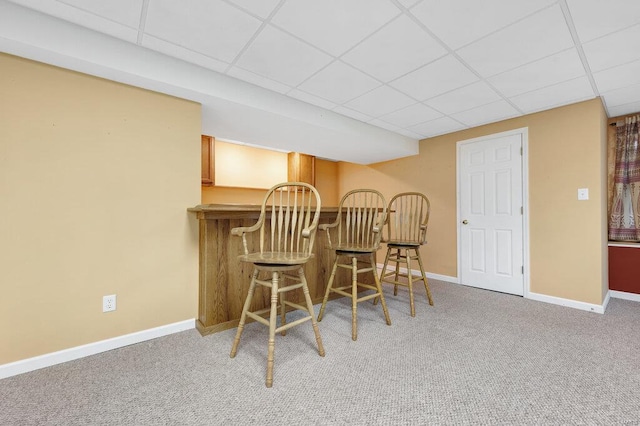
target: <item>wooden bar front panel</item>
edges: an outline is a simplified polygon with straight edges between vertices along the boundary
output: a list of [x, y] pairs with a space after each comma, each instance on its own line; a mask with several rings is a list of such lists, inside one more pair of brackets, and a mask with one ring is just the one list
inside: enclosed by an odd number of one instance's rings
[[[203, 335], [236, 327], [239, 321], [254, 265], [238, 261], [237, 257], [242, 253], [242, 239], [231, 235], [230, 230], [235, 227], [254, 225], [259, 216], [259, 206], [225, 206], [207, 205], [189, 209], [197, 214], [199, 221], [200, 269], [198, 329]], [[321, 303], [331, 270], [334, 253], [327, 246], [326, 236], [323, 232], [317, 231], [314, 256], [305, 266], [305, 272], [311, 297], [314, 304]], [[270, 301], [270, 290], [258, 285], [251, 309], [255, 310], [268, 306]], [[330, 223], [335, 220], [336, 210], [331, 208], [322, 210], [320, 223]], [[259, 244], [258, 233], [254, 234], [247, 242], [250, 251]], [[339, 274], [337, 280], [349, 279], [348, 274]], [[303, 302], [302, 293], [295, 292], [299, 302]]]

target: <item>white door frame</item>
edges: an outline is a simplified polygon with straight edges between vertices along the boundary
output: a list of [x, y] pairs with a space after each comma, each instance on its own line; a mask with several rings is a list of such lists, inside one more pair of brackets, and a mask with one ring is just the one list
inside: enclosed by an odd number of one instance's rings
[[524, 290], [523, 297], [528, 299], [530, 288], [530, 253], [529, 222], [529, 207], [528, 203], [529, 197], [528, 166], [528, 127], [525, 127], [512, 130], [484, 136], [460, 141], [456, 142], [456, 204], [457, 215], [456, 219], [457, 241], [457, 281], [461, 284], [461, 220], [462, 222], [460, 207], [460, 184], [461, 180], [460, 173], [461, 158], [460, 151], [462, 145], [518, 134], [521, 135], [522, 143], [522, 182], [523, 222], [523, 244]]

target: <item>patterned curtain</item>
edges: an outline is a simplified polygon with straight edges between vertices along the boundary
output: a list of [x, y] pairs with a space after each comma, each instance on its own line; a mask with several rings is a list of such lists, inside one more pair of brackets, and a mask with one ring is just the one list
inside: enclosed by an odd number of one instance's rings
[[616, 153], [614, 177], [614, 187], [613, 200], [609, 225], [609, 240], [620, 241], [640, 241], [640, 160], [639, 131], [640, 115], [626, 118], [624, 125], [618, 125], [616, 135]]

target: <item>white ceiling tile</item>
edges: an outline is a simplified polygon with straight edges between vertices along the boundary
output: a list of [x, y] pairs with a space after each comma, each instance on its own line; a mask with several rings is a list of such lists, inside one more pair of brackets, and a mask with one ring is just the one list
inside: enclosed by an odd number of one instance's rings
[[300, 85], [299, 89], [332, 101], [336, 103], [341, 104], [365, 93], [381, 85], [378, 81], [340, 61], [335, 61], [325, 68]]
[[408, 17], [403, 15], [390, 23], [350, 51], [342, 57], [344, 61], [385, 82], [389, 81], [445, 55], [448, 51], [428, 34], [417, 24]]
[[640, 24], [626, 29], [583, 44], [583, 49], [592, 72], [596, 72], [635, 60], [640, 59]]
[[402, 108], [415, 103], [414, 100], [399, 92], [387, 86], [381, 86], [345, 104], [345, 106], [373, 117], [377, 117]]
[[272, 90], [281, 93], [286, 93], [290, 91], [292, 87], [275, 81], [243, 69], [238, 67], [234, 66], [226, 73], [229, 75], [238, 79]]
[[635, 84], [640, 84], [640, 60], [636, 60], [636, 61], [611, 68], [593, 74], [593, 76], [600, 93]]
[[491, 84], [503, 95], [509, 97], [513, 96], [575, 78], [586, 75], [583, 64], [576, 50], [572, 48], [489, 78], [486, 80]]
[[361, 121], [365, 122], [370, 121], [373, 117], [343, 106], [338, 106], [333, 109], [334, 113], [335, 112], [342, 115]]
[[[593, 98], [595, 94], [586, 73], [590, 70], [609, 114], [615, 116], [640, 111], [640, 0], [321, 0], [183, 0], [10, 0], [17, 4], [136, 44], [142, 28], [141, 46], [222, 73], [343, 115], [414, 138], [430, 137], [510, 117]], [[585, 70], [576, 50], [561, 6], [565, 3], [589, 63], [589, 70]], [[141, 22], [146, 7], [146, 19]]]
[[142, 0], [111, 0], [107, 1], [101, 0], [58, 0], [64, 3], [68, 4], [108, 19], [137, 29], [139, 28], [143, 2]]
[[262, 0], [258, 1], [252, 0], [228, 0], [251, 13], [255, 14], [261, 18], [267, 18], [278, 4], [280, 0]]
[[392, 86], [413, 97], [420, 100], [424, 100], [463, 86], [478, 80], [479, 78], [452, 55], [448, 55], [415, 71], [392, 82]]
[[567, 26], [561, 8], [557, 5], [539, 12], [467, 46], [457, 51], [461, 58], [484, 77], [488, 77], [517, 67], [574, 46], [573, 40]]
[[229, 64], [207, 56], [164, 41], [148, 35], [144, 35], [142, 39], [141, 45], [148, 48], [167, 55], [213, 70], [220, 72], [224, 72]]
[[503, 100], [498, 101], [490, 104], [475, 108], [459, 113], [450, 115], [452, 118], [465, 124], [472, 127], [492, 122], [500, 121], [509, 118], [520, 115], [520, 112], [507, 102]]
[[266, 26], [241, 56], [236, 65], [255, 73], [291, 86], [296, 86], [333, 60], [330, 56], [275, 28]]
[[623, 105], [611, 107], [607, 107], [610, 117], [616, 117], [640, 112], [640, 101], [636, 101], [631, 103]]
[[553, 0], [484, 0], [480, 1], [458, 0], [426, 0], [411, 9], [411, 13], [427, 26], [438, 37], [454, 50], [459, 48], [508, 25], [518, 20], [553, 3]]
[[633, 102], [636, 100], [640, 99], [640, 83], [635, 85], [629, 86], [617, 89], [601, 94], [601, 96], [605, 99], [607, 106], [612, 107], [623, 105]]
[[380, 117], [380, 119], [402, 128], [412, 126], [422, 122], [429, 121], [442, 116], [442, 114], [420, 103], [415, 104]]
[[526, 113], [529, 113], [552, 108], [594, 98], [595, 96], [587, 77], [581, 77], [576, 79], [550, 86], [541, 89], [516, 96], [510, 99], [515, 105]]
[[[123, 10], [119, 15], [103, 17], [92, 11], [88, 11], [80, 8], [55, 1], [47, 0], [13, 0], [14, 3], [33, 9], [92, 30], [102, 33], [127, 41], [135, 43], [137, 40], [139, 23], [141, 11], [141, 4], [137, 0], [123, 6]], [[140, 6], [136, 16], [134, 11], [136, 6]], [[105, 5], [105, 9], [109, 9], [109, 5]], [[122, 22], [119, 21], [114, 18], [119, 18]], [[122, 2], [124, 0], [119, 0], [118, 3]]]
[[502, 98], [490, 87], [485, 83], [480, 81], [444, 94], [431, 99], [424, 103], [445, 114], [451, 114], [471, 109], [476, 107], [494, 102]]
[[329, 53], [336, 56], [340, 55], [400, 13], [399, 9], [387, 0], [325, 0], [321, 1], [313, 0], [296, 0], [286, 2], [273, 17], [271, 22], [276, 25]]
[[411, 7], [415, 4], [421, 0], [398, 0], [400, 4], [406, 8], [410, 8]]
[[379, 119], [374, 119], [369, 121], [369, 124], [386, 129], [386, 130], [395, 131], [399, 130], [399, 127]]
[[154, 0], [149, 2], [145, 27], [145, 32], [160, 39], [179, 45], [226, 62], [232, 62], [237, 55], [254, 34], [261, 24], [259, 20], [220, 0], [192, 0], [177, 2], [170, 0]]
[[567, 4], [576, 30], [581, 43], [587, 42], [599, 37], [622, 29], [640, 22], [640, 2], [636, 0], [567, 0]]
[[287, 93], [287, 95], [303, 101], [311, 104], [319, 106], [326, 109], [331, 109], [337, 106], [336, 104], [327, 100], [311, 94], [302, 91], [297, 89], [294, 89]]
[[400, 129], [396, 131], [396, 133], [415, 139], [419, 140], [423, 138], [424, 136], [420, 134], [409, 130], [404, 129]]
[[437, 119], [414, 126], [408, 129], [409, 130], [417, 133], [426, 137], [431, 137], [456, 131], [467, 128], [467, 126], [449, 117], [442, 117]]

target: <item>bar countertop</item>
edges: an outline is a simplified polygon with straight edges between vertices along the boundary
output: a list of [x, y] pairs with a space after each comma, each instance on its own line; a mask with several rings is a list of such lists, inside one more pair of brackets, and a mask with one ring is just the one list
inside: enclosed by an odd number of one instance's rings
[[[188, 211], [193, 212], [226, 212], [249, 211], [261, 211], [261, 204], [202, 204], [194, 207], [188, 208]], [[321, 212], [337, 212], [338, 208], [336, 207], [321, 207]]]
[[[222, 219], [226, 218], [230, 219], [234, 218], [251, 217], [260, 213], [262, 205], [258, 204], [202, 204], [187, 209], [188, 211], [196, 214], [199, 219]], [[329, 213], [337, 214], [338, 208], [336, 207], [321, 207], [321, 212], [323, 215]]]

